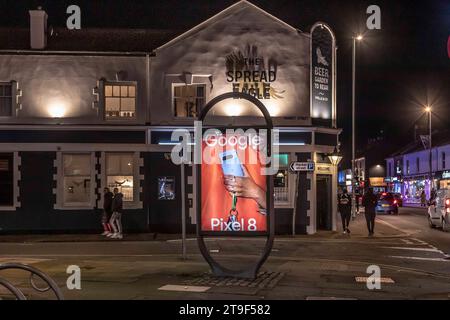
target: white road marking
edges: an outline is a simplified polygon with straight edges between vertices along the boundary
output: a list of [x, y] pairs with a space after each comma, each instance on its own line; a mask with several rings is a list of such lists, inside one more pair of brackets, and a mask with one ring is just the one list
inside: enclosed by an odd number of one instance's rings
[[50, 261], [52, 259], [37, 259], [20, 257], [12, 256], [13, 257], [4, 258], [0, 258], [0, 264], [7, 263], [13, 263], [32, 264], [46, 261]]
[[408, 259], [413, 260], [428, 261], [445, 262], [450, 262], [450, 260], [443, 258], [428, 258], [418, 257], [400, 256], [388, 256], [391, 258]]
[[407, 239], [400, 239], [406, 244], [413, 244], [413, 242]]
[[398, 231], [403, 234], [407, 234], [406, 233], [403, 229], [399, 228], [394, 225], [383, 220], [378, 218], [376, 221], [386, 225]]
[[200, 286], [192, 286], [174, 285], [166, 285], [159, 288], [157, 289], [159, 290], [166, 291], [170, 291], [189, 292], [205, 292], [210, 289], [210, 287]]
[[436, 248], [425, 248], [407, 247], [380, 247], [383, 248], [399, 250], [410, 250], [417, 251], [434, 252], [439, 253], [443, 255], [445, 255], [442, 251]]
[[430, 244], [422, 240], [415, 238], [411, 238], [411, 239], [416, 241], [417, 242], [422, 244], [425, 245], [432, 246]]

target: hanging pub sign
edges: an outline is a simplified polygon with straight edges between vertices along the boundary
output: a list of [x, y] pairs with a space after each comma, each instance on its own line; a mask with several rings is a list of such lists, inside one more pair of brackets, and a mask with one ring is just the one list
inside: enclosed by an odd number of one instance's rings
[[313, 124], [318, 124], [330, 126], [335, 126], [334, 120], [335, 116], [335, 38], [333, 33], [329, 27], [323, 23], [319, 22], [314, 24], [311, 30], [311, 95], [311, 117], [313, 120]]

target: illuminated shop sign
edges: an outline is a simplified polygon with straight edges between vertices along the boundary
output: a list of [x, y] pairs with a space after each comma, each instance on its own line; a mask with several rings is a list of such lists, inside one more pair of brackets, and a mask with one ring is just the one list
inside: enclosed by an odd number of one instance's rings
[[331, 119], [333, 114], [334, 86], [334, 75], [335, 41], [334, 36], [330, 28], [321, 23], [317, 23], [312, 27], [311, 34], [311, 109], [313, 118], [327, 119]]
[[232, 91], [237, 92], [246, 93], [256, 98], [260, 99], [283, 98], [282, 94], [286, 91], [277, 89], [272, 85], [277, 79], [277, 64], [274, 59], [266, 59], [258, 53], [258, 46], [249, 46], [243, 51], [231, 52], [226, 58], [226, 81], [232, 85]]

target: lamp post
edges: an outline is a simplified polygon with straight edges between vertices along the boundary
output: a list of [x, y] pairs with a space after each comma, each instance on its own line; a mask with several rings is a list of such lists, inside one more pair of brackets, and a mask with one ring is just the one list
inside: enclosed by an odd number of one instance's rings
[[352, 206], [351, 211], [352, 217], [355, 217], [356, 206], [355, 205], [355, 147], [355, 81], [356, 75], [355, 77], [356, 54], [356, 41], [363, 41], [363, 35], [352, 36], [353, 43], [352, 52]]
[[430, 198], [431, 196], [431, 191], [434, 186], [434, 183], [432, 175], [432, 125], [431, 121], [432, 115], [432, 110], [431, 106], [427, 105], [425, 108], [425, 112], [428, 113], [429, 141], [429, 178]]

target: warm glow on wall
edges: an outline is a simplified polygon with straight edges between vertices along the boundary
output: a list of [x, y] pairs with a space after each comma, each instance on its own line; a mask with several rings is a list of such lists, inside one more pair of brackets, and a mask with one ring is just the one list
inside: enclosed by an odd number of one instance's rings
[[270, 100], [266, 100], [262, 101], [268, 111], [271, 116], [279, 116], [280, 111], [280, 107], [279, 106], [280, 102], [272, 99]]
[[67, 111], [67, 105], [64, 101], [57, 99], [55, 99], [48, 103], [47, 111], [50, 117], [55, 118], [61, 118], [65, 116]]
[[242, 112], [242, 106], [233, 101], [233, 102], [226, 105], [225, 107], [225, 111], [228, 116], [239, 116]]

